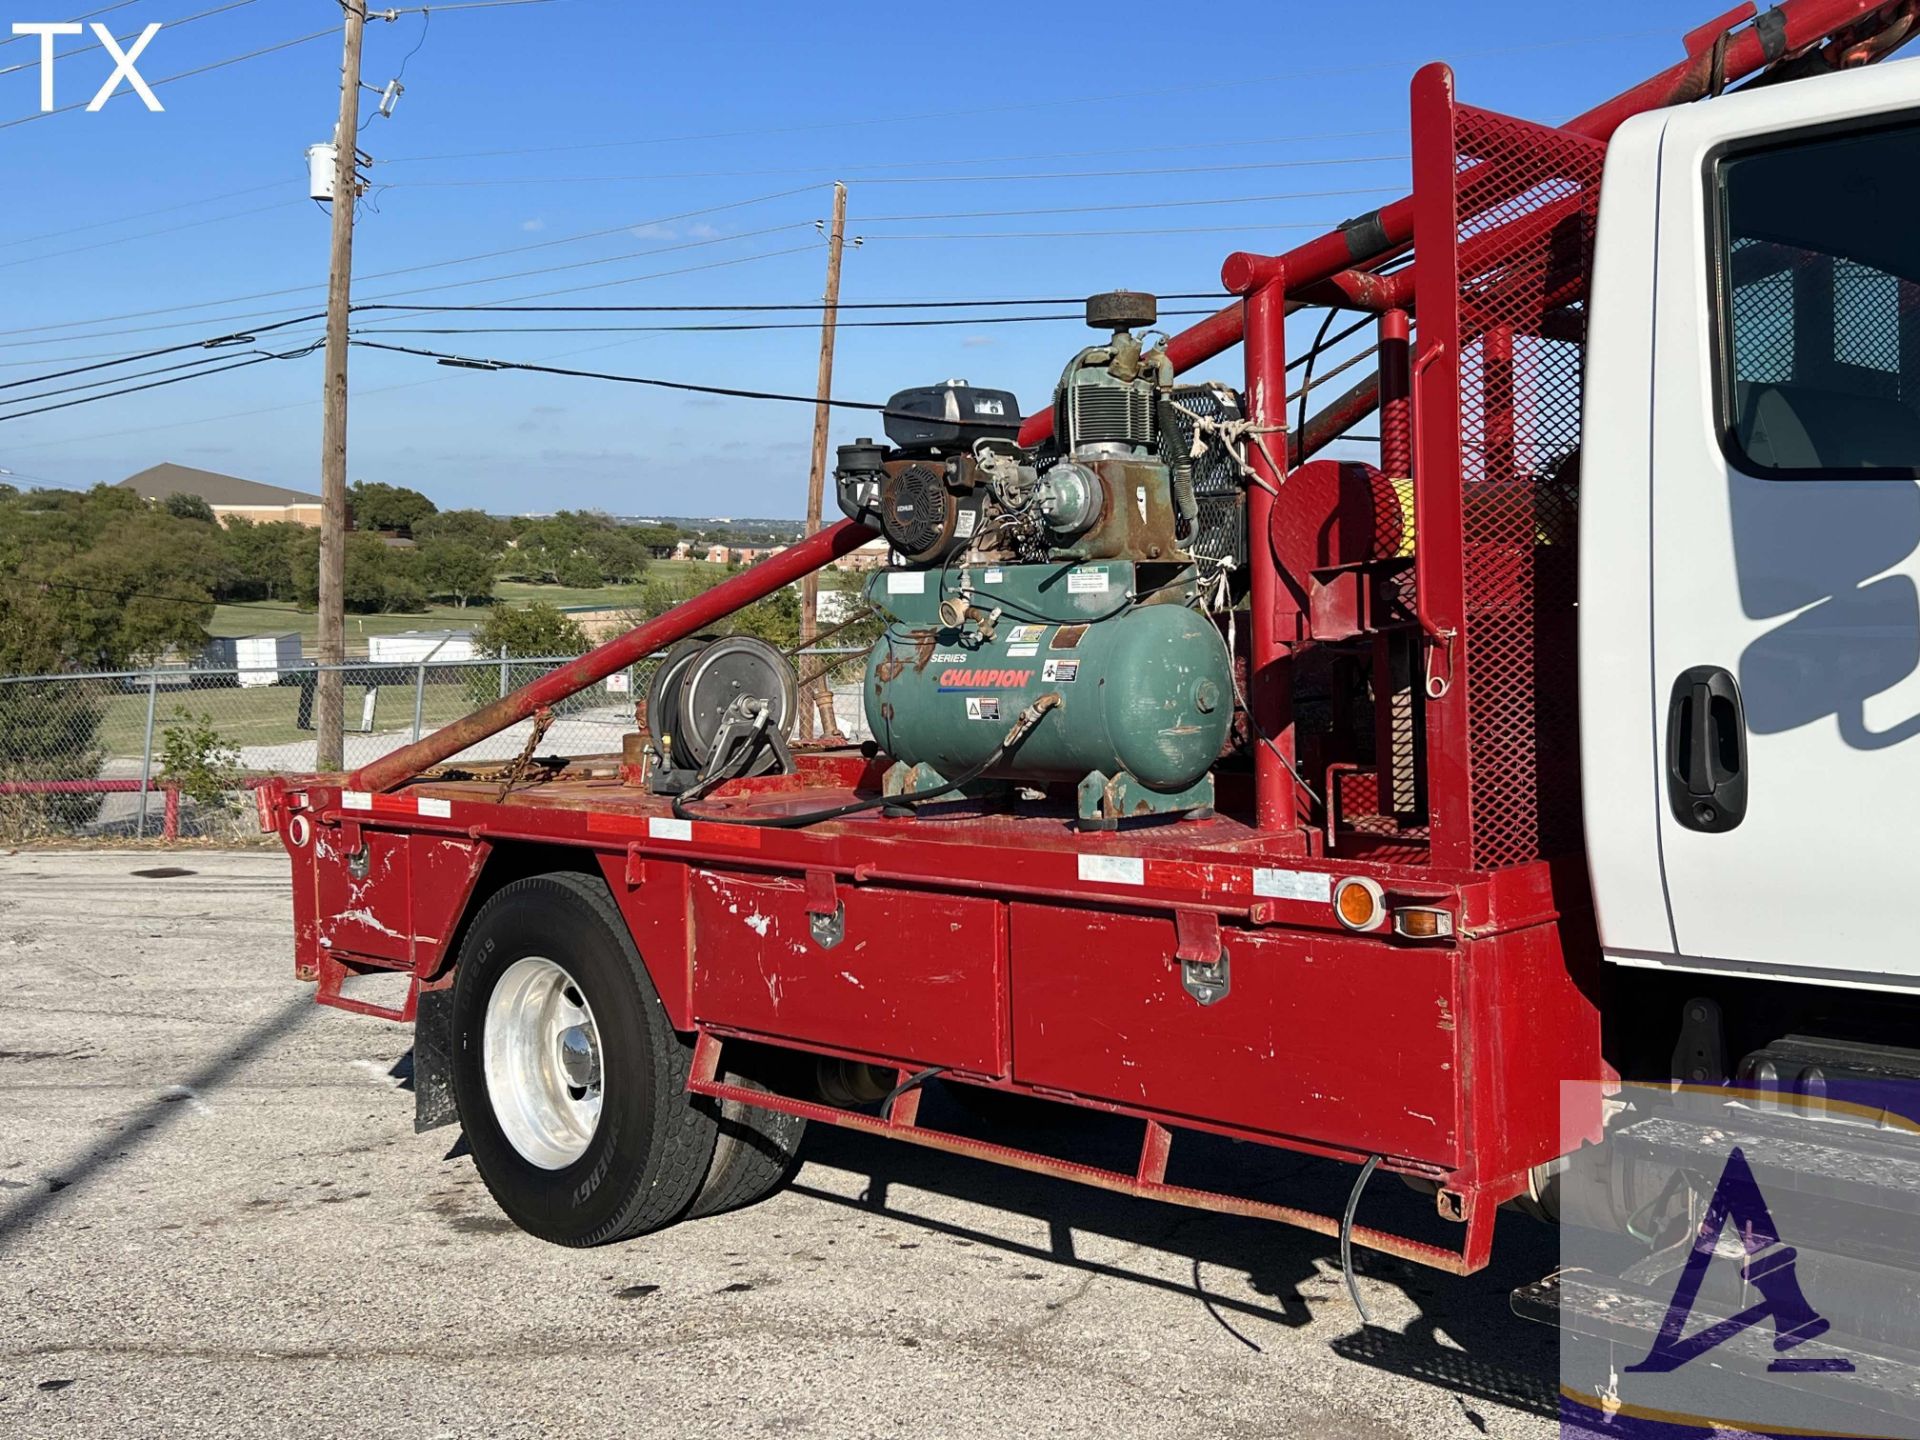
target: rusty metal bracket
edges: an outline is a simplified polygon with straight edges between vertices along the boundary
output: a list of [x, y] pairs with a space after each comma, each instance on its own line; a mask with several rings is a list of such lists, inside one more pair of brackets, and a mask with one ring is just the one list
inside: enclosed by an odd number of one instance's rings
[[1212, 1006], [1230, 993], [1230, 961], [1221, 939], [1218, 916], [1212, 911], [1177, 909], [1175, 913], [1176, 935], [1175, 958], [1181, 963], [1183, 988], [1201, 1007]]
[[809, 869], [805, 878], [807, 894], [806, 906], [811, 937], [821, 949], [832, 949], [844, 939], [844, 907], [837, 895], [836, 877], [831, 870]]
[[626, 848], [624, 872], [623, 879], [629, 889], [638, 888], [643, 885], [645, 878], [645, 863], [641, 845], [637, 842], [630, 842]]

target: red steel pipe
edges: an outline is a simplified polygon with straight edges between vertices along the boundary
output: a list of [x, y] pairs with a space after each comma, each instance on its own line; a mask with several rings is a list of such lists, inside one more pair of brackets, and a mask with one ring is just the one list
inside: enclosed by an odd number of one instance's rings
[[1404, 480], [1412, 475], [1412, 436], [1410, 350], [1410, 326], [1407, 310], [1395, 308], [1382, 315], [1379, 326], [1379, 388], [1381, 412], [1381, 469], [1389, 479]]
[[[161, 839], [167, 841], [178, 839], [180, 810], [180, 788], [175, 785], [154, 785], [131, 779], [24, 781], [0, 782], [0, 795], [23, 794], [103, 794], [164, 792], [164, 815]], [[264, 782], [260, 777], [250, 777], [242, 782], [242, 788], [251, 788]]]
[[579, 658], [425, 737], [360, 768], [346, 782], [348, 788], [377, 792], [392, 788], [436, 764], [681, 639], [850, 552], [874, 537], [876, 533], [847, 519], [822, 530], [715, 587], [688, 600], [651, 621], [627, 631]]
[[[1906, 0], [1785, 0], [1765, 15], [1765, 25], [1751, 25], [1729, 36], [1723, 67], [1725, 84], [1739, 82], [1779, 59], [1804, 50], [1879, 13], [1900, 12]], [[1410, 195], [1274, 258], [1284, 265], [1290, 289], [1296, 297], [1339, 273], [1362, 267], [1404, 246], [1412, 237], [1414, 206]], [[1752, 6], [1745, 6], [1688, 35], [1689, 57], [1573, 119], [1562, 128], [1603, 141], [1634, 114], [1699, 98], [1709, 84], [1712, 43], [1717, 35], [1753, 16]], [[1167, 347], [1177, 372], [1199, 365], [1241, 342], [1244, 332], [1243, 308], [1235, 303], [1172, 338]], [[1029, 417], [1018, 436], [1022, 445], [1037, 444], [1054, 433], [1051, 408]], [[1223, 267], [1223, 286], [1238, 294], [1247, 288], [1237, 262], [1253, 263], [1269, 258], [1236, 254]]]
[[[1248, 491], [1248, 533], [1252, 551], [1250, 603], [1249, 708], [1257, 735], [1254, 750], [1256, 822], [1261, 831], [1300, 836], [1298, 805], [1293, 775], [1296, 759], [1291, 697], [1291, 644], [1297, 637], [1297, 604], [1282, 587], [1268, 539], [1276, 492], [1286, 477], [1270, 460], [1267, 444], [1249, 447], [1255, 482]], [[1285, 280], [1277, 264], [1267, 270], [1266, 280], [1246, 298], [1245, 357], [1247, 415], [1255, 428], [1283, 436], [1287, 421], [1286, 389]]]

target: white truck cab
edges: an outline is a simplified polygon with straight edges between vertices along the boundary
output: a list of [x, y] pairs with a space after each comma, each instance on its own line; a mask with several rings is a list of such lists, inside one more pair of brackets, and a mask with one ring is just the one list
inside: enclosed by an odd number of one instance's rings
[[1613, 962], [1897, 990], [1920, 989], [1920, 942], [1908, 903], [1920, 798], [1920, 64], [1896, 63], [1732, 95], [1629, 119], [1613, 138], [1606, 162], [1593, 281], [1583, 423], [1580, 617], [1581, 761], [1589, 861], [1603, 952]]

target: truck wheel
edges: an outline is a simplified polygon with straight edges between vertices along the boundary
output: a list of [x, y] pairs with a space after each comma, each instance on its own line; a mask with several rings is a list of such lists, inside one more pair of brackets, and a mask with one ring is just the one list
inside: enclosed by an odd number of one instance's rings
[[[748, 1105], [732, 1100], [719, 1101], [717, 1142], [705, 1182], [688, 1211], [688, 1219], [713, 1215], [755, 1204], [783, 1186], [798, 1168], [800, 1144], [808, 1124], [804, 1118]], [[758, 1081], [729, 1071], [722, 1076], [727, 1084], [756, 1089], [764, 1088]]]
[[674, 1032], [622, 918], [599, 880], [564, 872], [528, 877], [504, 886], [489, 899], [469, 927], [459, 958], [453, 1005], [453, 1083], [459, 1115], [479, 1173], [501, 1209], [520, 1227], [549, 1242], [582, 1247], [611, 1242], [663, 1226], [682, 1216], [701, 1186], [715, 1148], [715, 1118], [685, 1093], [692, 1046]]

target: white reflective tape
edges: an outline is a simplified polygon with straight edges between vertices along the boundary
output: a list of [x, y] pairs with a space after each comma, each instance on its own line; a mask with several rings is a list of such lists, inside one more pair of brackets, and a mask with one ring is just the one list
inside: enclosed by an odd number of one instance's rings
[[451, 818], [451, 802], [445, 798], [418, 797], [416, 801], [418, 814], [425, 817]]
[[342, 792], [341, 803], [343, 809], [349, 810], [372, 811], [372, 793], [347, 790]]
[[1137, 857], [1089, 854], [1078, 855], [1078, 879], [1113, 884], [1144, 885], [1144, 859]]
[[684, 819], [669, 817], [649, 817], [648, 824], [649, 839], [687, 842], [691, 841], [691, 822]]
[[1279, 869], [1256, 868], [1253, 873], [1253, 891], [1256, 896], [1313, 902], [1330, 903], [1332, 896], [1332, 877], [1324, 873]]

